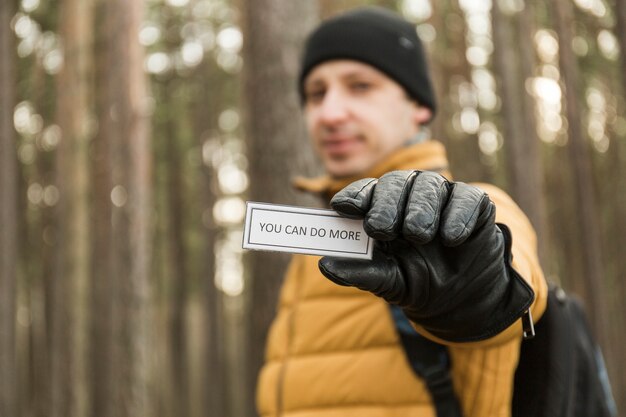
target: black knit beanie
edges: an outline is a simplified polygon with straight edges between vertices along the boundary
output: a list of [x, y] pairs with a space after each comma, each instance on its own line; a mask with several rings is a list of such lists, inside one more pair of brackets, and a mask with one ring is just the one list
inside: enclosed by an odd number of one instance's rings
[[304, 80], [311, 70], [321, 62], [337, 59], [351, 59], [366, 63], [378, 69], [404, 87], [408, 94], [420, 104], [431, 109], [434, 117], [436, 106], [434, 93], [428, 70], [423, 47], [417, 35], [415, 26], [391, 11], [378, 7], [362, 7], [341, 14], [324, 21], [308, 38], [305, 47], [299, 79], [299, 93], [304, 100]]

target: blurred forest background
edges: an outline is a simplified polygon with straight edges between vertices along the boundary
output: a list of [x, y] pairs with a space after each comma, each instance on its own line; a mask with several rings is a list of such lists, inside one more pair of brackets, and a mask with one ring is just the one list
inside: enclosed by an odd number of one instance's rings
[[301, 44], [307, 31], [323, 17], [358, 4], [377, 4], [400, 11], [415, 24], [429, 51], [441, 109], [431, 129], [447, 146], [457, 180], [495, 182], [513, 195], [537, 228], [546, 277], [579, 294], [587, 303], [595, 332], [601, 340], [619, 409], [626, 410], [626, 372], [623, 365], [626, 342], [626, 44], [626, 0], [400, 0], [396, 1], [190, 0], [1, 0], [0, 5], [0, 416], [108, 416], [244, 417], [254, 415], [254, 385], [286, 258], [279, 254], [245, 253], [241, 249], [241, 224], [246, 200], [318, 206], [319, 202], [289, 189], [290, 176], [320, 173], [303, 130], [295, 82]]

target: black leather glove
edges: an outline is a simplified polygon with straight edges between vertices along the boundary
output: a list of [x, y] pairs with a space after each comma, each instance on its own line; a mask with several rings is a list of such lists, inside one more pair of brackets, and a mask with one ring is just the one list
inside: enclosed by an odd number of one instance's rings
[[372, 261], [325, 257], [318, 262], [321, 272], [338, 285], [353, 286], [369, 291], [391, 303], [401, 306], [409, 319], [422, 326], [433, 335], [449, 341], [471, 341], [489, 338], [510, 326], [529, 308], [534, 298], [533, 290], [510, 266], [510, 234], [507, 228], [495, 223], [495, 206], [486, 193], [476, 187], [460, 182], [450, 182], [436, 173], [416, 171], [393, 171], [378, 179], [366, 179], [354, 182], [335, 195], [331, 202], [332, 208], [346, 217], [363, 218], [365, 231], [376, 240]]

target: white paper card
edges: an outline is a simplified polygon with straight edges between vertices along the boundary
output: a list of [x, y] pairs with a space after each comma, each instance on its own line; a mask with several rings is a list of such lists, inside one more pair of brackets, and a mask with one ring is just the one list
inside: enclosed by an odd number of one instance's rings
[[307, 208], [261, 203], [247, 202], [247, 206], [244, 230], [243, 248], [250, 249], [296, 253], [315, 255], [371, 259], [374, 240], [365, 233], [362, 220], [347, 219], [332, 210]]

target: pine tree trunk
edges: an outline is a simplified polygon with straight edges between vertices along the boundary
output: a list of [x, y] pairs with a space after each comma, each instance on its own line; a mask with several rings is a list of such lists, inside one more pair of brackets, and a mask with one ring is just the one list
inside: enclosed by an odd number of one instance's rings
[[[216, 184], [214, 167], [208, 161], [204, 161], [200, 174], [198, 194], [200, 199], [203, 216], [204, 236], [202, 248], [202, 263], [200, 268], [205, 294], [205, 321], [207, 325], [203, 356], [204, 363], [202, 385], [211, 389], [201, 391], [203, 401], [201, 405], [204, 417], [221, 417], [229, 415], [226, 399], [228, 395], [227, 382], [226, 355], [224, 339], [224, 318], [222, 294], [215, 285], [215, 269], [216, 263], [215, 246], [219, 229], [213, 220], [212, 211], [216, 198], [215, 192]], [[194, 135], [198, 140], [198, 146], [201, 150], [217, 131], [217, 121], [222, 104], [225, 98], [224, 89], [225, 84], [215, 64], [206, 60], [198, 67], [198, 81], [200, 87], [193, 105], [194, 113]]]
[[0, 416], [17, 416], [17, 396], [16, 337], [15, 328], [16, 310], [16, 262], [18, 242], [17, 235], [17, 179], [16, 136], [13, 124], [13, 110], [15, 106], [15, 77], [14, 66], [16, 62], [13, 34], [10, 23], [15, 11], [12, 2], [4, 1], [0, 3], [0, 92], [0, 162], [0, 328]]
[[[447, 53], [449, 41], [447, 31], [438, 29], [445, 27], [445, 17], [447, 13], [449, 5], [449, 0], [441, 0], [433, 5], [433, 15], [430, 20], [432, 25], [437, 29], [437, 35], [431, 48], [427, 48], [432, 80], [436, 94], [438, 106], [438, 110], [434, 120], [430, 123], [430, 127], [433, 137], [442, 142], [448, 147], [452, 144], [446, 132], [449, 128], [447, 124], [451, 119], [453, 115], [453, 105], [449, 102], [450, 92], [450, 82], [451, 75], [449, 69], [448, 59], [456, 55]], [[437, 54], [432, 52], [437, 50]]]
[[91, 388], [91, 412], [93, 417], [105, 417], [117, 415], [114, 410], [115, 359], [114, 355], [115, 337], [113, 326], [113, 292], [116, 282], [114, 271], [114, 262], [111, 223], [112, 211], [111, 194], [114, 184], [111, 172], [112, 140], [118, 133], [111, 117], [113, 102], [109, 78], [109, 63], [113, 61], [113, 55], [109, 43], [110, 27], [106, 0], [96, 1], [95, 20], [96, 36], [94, 45], [95, 57], [95, 96], [98, 121], [98, 131], [94, 141], [93, 181], [92, 250], [91, 263], [92, 281], [91, 286], [92, 314], [91, 329], [92, 333], [90, 351], [92, 383]]
[[551, 4], [559, 42], [559, 64], [564, 91], [566, 112], [568, 123], [568, 136], [569, 164], [575, 186], [575, 197], [577, 212], [577, 228], [579, 232], [579, 248], [576, 256], [581, 256], [583, 263], [582, 280], [585, 292], [584, 296], [591, 318], [593, 328], [601, 343], [607, 350], [609, 363], [613, 363], [608, 336], [608, 319], [605, 286], [605, 273], [602, 257], [599, 216], [596, 206], [596, 191], [594, 187], [592, 162], [588, 142], [583, 134], [585, 130], [580, 122], [582, 114], [577, 94], [581, 91], [578, 64], [571, 48], [573, 35], [572, 30], [573, 13], [571, 3], [565, 0], [554, 0]]
[[[537, 233], [540, 254], [546, 253], [543, 250], [546, 240], [546, 213], [543, 186], [543, 167], [540, 151], [540, 141], [536, 132], [536, 124], [533, 113], [532, 101], [525, 91], [525, 80], [532, 76], [532, 67], [535, 60], [532, 48], [532, 31], [530, 27], [529, 9], [531, 5], [527, 4], [525, 10], [514, 16], [507, 16], [502, 12], [498, 3], [494, 3], [492, 10], [493, 38], [494, 42], [494, 65], [502, 102], [502, 121], [505, 138], [504, 147], [506, 154], [508, 177], [508, 187], [512, 196], [530, 219]], [[520, 45], [520, 50], [514, 49], [511, 45]]]
[[[106, 79], [107, 64], [110, 60], [104, 48], [107, 32], [104, 22], [98, 19], [95, 48], [101, 52], [96, 55], [95, 75], [96, 83], [96, 105], [98, 114], [99, 126], [97, 135], [94, 139], [93, 182], [93, 192], [94, 198], [92, 211], [91, 296], [91, 342], [90, 351], [92, 383], [91, 387], [92, 413], [93, 417], [105, 417], [113, 415], [113, 390], [114, 386], [113, 365], [113, 345], [114, 347], [112, 293], [114, 285], [112, 243], [111, 229], [110, 225], [112, 208], [110, 195], [113, 188], [110, 168], [111, 164], [111, 146], [110, 139], [115, 133], [108, 118], [110, 109]], [[95, 16], [103, 16], [105, 1], [99, 1]]]
[[620, 52], [620, 57], [622, 80], [623, 97], [626, 98], [626, 0], [615, 0], [615, 7], [616, 29]]
[[[626, 296], [626, 281], [624, 277], [626, 269], [626, 257], [622, 256], [626, 241], [626, 202], [622, 197], [622, 192], [613, 193], [614, 197], [612, 204], [612, 208], [615, 214], [613, 218], [615, 222], [611, 235], [610, 247], [608, 251], [615, 265], [615, 285], [617, 293], [614, 297], [615, 309], [620, 318], [613, 323], [613, 333], [612, 346], [623, 346], [626, 342], [624, 311], [625, 311], [623, 300]], [[622, 93], [621, 106], [621, 114], [626, 114], [626, 0], [615, 0], [615, 7], [616, 29], [620, 52], [621, 78]], [[624, 140], [620, 140], [616, 134], [612, 139], [610, 152], [614, 166], [611, 172], [616, 181], [608, 184], [613, 190], [623, 190], [626, 185], [625, 170], [624, 165], [626, 161], [626, 148]], [[626, 411], [626, 374], [622, 372], [614, 372], [612, 382], [618, 410]]]
[[93, 411], [96, 416], [152, 416], [149, 380], [151, 369], [150, 351], [152, 347], [149, 269], [151, 248], [150, 183], [150, 167], [149, 126], [146, 110], [147, 85], [143, 68], [143, 54], [137, 36], [142, 21], [143, 2], [109, 1], [98, 2], [97, 20], [99, 27], [96, 46], [100, 59], [96, 73], [96, 85], [100, 87], [98, 101], [99, 134], [96, 143], [97, 157], [95, 187], [97, 191], [94, 255], [94, 304], [101, 310], [95, 311], [94, 372], [98, 386], [94, 393]]
[[64, 65], [57, 79], [57, 121], [62, 133], [62, 138], [57, 152], [56, 183], [61, 196], [56, 207], [56, 215], [58, 230], [55, 243], [57, 255], [52, 304], [53, 310], [51, 334], [52, 345], [50, 349], [53, 360], [51, 364], [52, 416], [83, 416], [87, 414], [87, 380], [86, 361], [87, 309], [88, 249], [88, 159], [87, 155], [88, 137], [87, 127], [90, 116], [88, 98], [88, 70], [91, 42], [91, 28], [89, 24], [91, 13], [89, 1], [65, 0], [60, 5], [60, 33], [64, 50]]
[[117, 58], [114, 62], [120, 62], [121, 71], [115, 75], [119, 77], [113, 87], [118, 97], [114, 105], [118, 106], [120, 122], [120, 135], [114, 143], [118, 148], [113, 157], [113, 170], [118, 169], [120, 174], [117, 179], [114, 170], [114, 183], [122, 186], [127, 193], [127, 202], [113, 209], [113, 240], [116, 248], [118, 287], [117, 298], [119, 351], [119, 379], [120, 416], [152, 416], [152, 404], [149, 388], [151, 368], [150, 352], [152, 344], [152, 335], [150, 330], [151, 316], [150, 256], [151, 252], [151, 169], [150, 126], [146, 108], [147, 82], [143, 67], [143, 50], [138, 41], [138, 35], [143, 19], [143, 2], [111, 1], [121, 28], [115, 47]]
[[[242, 8], [244, 35], [244, 89], [243, 94], [250, 166], [250, 200], [277, 203], [303, 203], [292, 190], [290, 180], [294, 175], [308, 175], [315, 164], [309, 143], [303, 131], [300, 103], [296, 88], [296, 80], [303, 39], [317, 18], [317, 8], [315, 2], [268, 0], [245, 1]], [[254, 415], [253, 398], [257, 375], [262, 362], [267, 330], [275, 311], [278, 293], [288, 257], [258, 252], [249, 254], [250, 288], [249, 292], [250, 308], [247, 321], [250, 331], [247, 384], [246, 415]]]
[[[184, 229], [183, 219], [185, 219], [184, 200], [184, 183], [182, 179], [184, 155], [178, 146], [179, 137], [176, 133], [177, 129], [177, 122], [182, 116], [180, 112], [181, 105], [174, 101], [170, 104], [173, 108], [169, 111], [166, 129], [168, 133], [166, 138], [168, 183], [167, 190], [167, 199], [169, 207], [167, 240], [172, 274], [169, 279], [171, 289], [169, 327], [170, 353], [173, 379], [171, 383], [174, 411], [177, 416], [185, 417], [189, 415], [189, 378], [186, 322], [187, 282], [188, 278], [187, 263], [187, 256], [183, 237]], [[175, 97], [174, 91], [179, 87], [175, 81], [170, 80], [165, 87], [169, 97]]]
[[[358, 6], [363, 5], [363, 1], [359, 0], [318, 0], [319, 6], [319, 14], [321, 19], [325, 19], [336, 14], [350, 9]], [[388, 1], [382, 3], [389, 3]], [[377, 3], [381, 3], [379, 0]]]
[[442, 0], [432, 3], [433, 13], [431, 20], [437, 31], [437, 36], [429, 50], [429, 59], [437, 100], [437, 113], [430, 125], [434, 138], [443, 142], [446, 146], [449, 161], [455, 178], [464, 181], [489, 181], [491, 176], [490, 172], [481, 162], [481, 155], [476, 135], [458, 131], [453, 128], [452, 121], [457, 113], [462, 110], [459, 105], [458, 93], [455, 89], [462, 82], [471, 82], [471, 66], [465, 56], [467, 27], [463, 12], [460, 8], [457, 0]]

